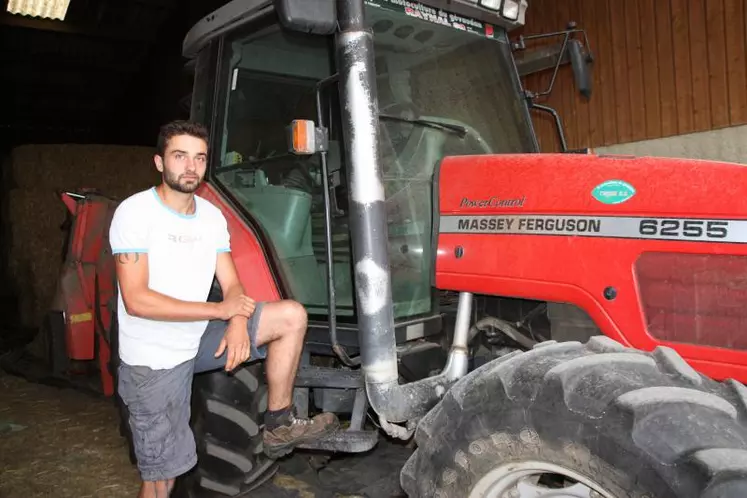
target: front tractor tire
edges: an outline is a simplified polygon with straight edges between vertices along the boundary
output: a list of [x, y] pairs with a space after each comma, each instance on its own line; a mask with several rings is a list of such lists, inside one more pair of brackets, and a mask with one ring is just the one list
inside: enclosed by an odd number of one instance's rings
[[[190, 426], [196, 442], [198, 462], [188, 473], [177, 478], [172, 495], [173, 498], [208, 498], [239, 496], [257, 488], [273, 477], [278, 467], [277, 463], [264, 455], [260, 428], [267, 405], [267, 388], [264, 378], [263, 363], [256, 362], [248, 365], [243, 365], [229, 375], [222, 370], [196, 374], [192, 382]], [[120, 434], [127, 440], [131, 464], [136, 465], [132, 436], [128, 423], [129, 412], [127, 407], [115, 391], [115, 401], [120, 413]], [[119, 361], [118, 348], [118, 325], [114, 314], [112, 330], [112, 347], [111, 370], [116, 388]]]
[[267, 391], [262, 362], [243, 366], [229, 374], [221, 370], [198, 374], [194, 377], [192, 395], [192, 417], [191, 424], [197, 447], [198, 462], [195, 468], [177, 484], [174, 495], [191, 498], [246, 495], [246, 493], [260, 486], [272, 478], [277, 470], [277, 463], [264, 455], [261, 429], [262, 419], [267, 408]]
[[401, 485], [409, 497], [455, 498], [598, 497], [631, 498], [747, 498], [747, 387], [731, 380], [720, 384], [695, 372], [675, 351], [663, 347], [649, 353], [627, 348], [605, 337], [593, 337], [588, 343], [547, 341], [524, 353], [516, 352], [488, 363], [459, 380], [420, 422], [414, 436], [418, 447], [401, 471]]

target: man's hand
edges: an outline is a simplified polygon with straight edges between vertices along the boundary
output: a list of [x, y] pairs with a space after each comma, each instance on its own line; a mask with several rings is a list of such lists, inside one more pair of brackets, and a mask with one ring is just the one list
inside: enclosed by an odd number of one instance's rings
[[245, 320], [232, 320], [228, 325], [223, 337], [215, 354], [216, 358], [220, 357], [223, 353], [227, 351], [225, 370], [230, 371], [249, 359], [251, 355], [250, 341]]
[[247, 328], [247, 321], [255, 311], [255, 301], [245, 295], [230, 253], [224, 252], [218, 254], [216, 276], [223, 291], [225, 299], [221, 304], [221, 310], [225, 311], [224, 320], [230, 320], [223, 338], [215, 354], [216, 358], [221, 356], [227, 350], [225, 371], [230, 371], [249, 359], [251, 354], [249, 334]]
[[227, 297], [219, 306], [222, 320], [229, 320], [238, 315], [249, 319], [254, 312], [256, 305], [255, 301], [249, 297], [243, 294], [235, 294]]

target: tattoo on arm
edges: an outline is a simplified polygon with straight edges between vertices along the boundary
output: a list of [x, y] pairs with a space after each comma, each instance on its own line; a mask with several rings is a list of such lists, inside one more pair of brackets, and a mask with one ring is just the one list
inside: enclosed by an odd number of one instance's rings
[[116, 253], [117, 262], [120, 264], [137, 263], [140, 258], [140, 253]]

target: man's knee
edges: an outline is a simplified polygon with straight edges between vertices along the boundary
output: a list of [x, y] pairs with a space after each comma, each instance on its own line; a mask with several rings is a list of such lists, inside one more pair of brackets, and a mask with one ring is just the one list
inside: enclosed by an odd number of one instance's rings
[[290, 300], [284, 300], [282, 303], [283, 307], [281, 312], [283, 327], [286, 330], [292, 333], [298, 333], [305, 336], [308, 320], [307, 313], [303, 305], [296, 301]]
[[294, 337], [302, 340], [305, 336], [308, 322], [306, 310], [301, 304], [293, 300], [282, 300], [273, 305], [273, 316], [272, 321], [274, 325], [278, 339], [289, 337]]

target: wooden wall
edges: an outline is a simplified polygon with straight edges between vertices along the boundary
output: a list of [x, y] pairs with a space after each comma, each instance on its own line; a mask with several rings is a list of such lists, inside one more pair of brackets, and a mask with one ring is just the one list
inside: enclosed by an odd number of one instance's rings
[[[559, 112], [565, 126], [569, 148], [595, 147], [715, 129], [747, 123], [747, 13], [746, 0], [531, 0], [524, 35], [563, 30], [569, 20], [586, 30], [595, 60], [593, 67], [593, 88], [591, 100], [587, 102], [574, 90], [571, 67], [562, 66], [551, 95], [541, 102], [553, 107]], [[533, 110], [533, 117], [543, 152], [559, 150], [556, 132], [549, 116]], [[548, 87], [552, 71], [525, 77], [526, 88], [541, 91]], [[560, 43], [563, 37], [556, 37], [548, 43]], [[539, 46], [537, 41], [527, 47]]]

